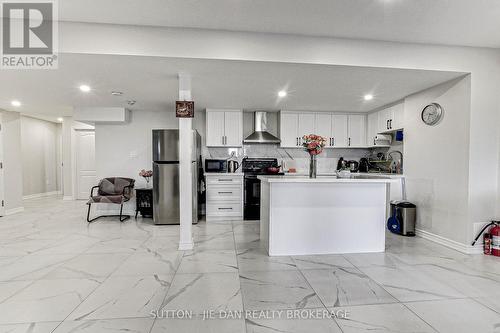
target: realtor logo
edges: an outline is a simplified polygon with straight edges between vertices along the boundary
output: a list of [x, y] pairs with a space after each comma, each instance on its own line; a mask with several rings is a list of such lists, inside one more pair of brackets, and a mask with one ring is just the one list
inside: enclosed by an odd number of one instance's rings
[[1, 2], [2, 32], [1, 34], [2, 40], [1, 68], [6, 69], [53, 69], [57, 68], [57, 5], [56, 0], [32, 0], [28, 1], [16, 0], [5, 0]]

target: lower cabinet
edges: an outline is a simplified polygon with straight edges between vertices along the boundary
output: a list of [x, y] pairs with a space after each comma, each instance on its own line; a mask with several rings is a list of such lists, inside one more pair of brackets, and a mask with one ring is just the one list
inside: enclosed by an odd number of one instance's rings
[[219, 173], [205, 173], [206, 181], [206, 221], [231, 220], [243, 220], [243, 174]]

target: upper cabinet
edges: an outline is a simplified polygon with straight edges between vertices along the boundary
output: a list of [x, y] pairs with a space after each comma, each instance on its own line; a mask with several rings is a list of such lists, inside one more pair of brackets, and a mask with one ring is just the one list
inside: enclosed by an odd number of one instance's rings
[[379, 116], [379, 127], [378, 132], [380, 133], [393, 131], [401, 129], [404, 127], [403, 121], [404, 113], [404, 103], [400, 103], [381, 110], [377, 112]]
[[206, 143], [207, 147], [241, 147], [243, 139], [243, 117], [242, 110], [232, 110], [210, 109], [206, 109]]
[[281, 147], [287, 148], [302, 147], [302, 135], [315, 134], [323, 136], [327, 139], [326, 147], [330, 148], [334, 147], [338, 148], [361, 147], [366, 147], [366, 115], [356, 115], [338, 114], [323, 112], [312, 113], [310, 112], [282, 111], [280, 114], [280, 125]]

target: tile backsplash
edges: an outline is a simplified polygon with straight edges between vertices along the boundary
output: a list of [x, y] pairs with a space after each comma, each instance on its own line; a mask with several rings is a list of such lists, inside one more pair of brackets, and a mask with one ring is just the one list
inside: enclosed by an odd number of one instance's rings
[[[281, 148], [277, 145], [261, 144], [256, 144], [252, 145], [246, 145], [242, 148], [204, 148], [203, 158], [216, 158], [225, 159], [230, 158], [232, 154], [240, 162], [244, 157], [263, 158], [277, 158], [279, 163], [284, 165], [284, 169], [292, 168], [296, 168], [298, 173], [307, 173], [309, 169], [309, 156], [307, 152], [301, 149], [296, 149], [292, 148], [288, 149]], [[336, 149], [326, 149], [322, 154], [318, 156], [318, 173], [332, 172], [336, 169], [338, 160], [341, 156], [346, 160], [354, 160], [359, 161], [359, 159], [370, 154], [370, 149], [351, 149], [340, 148]]]

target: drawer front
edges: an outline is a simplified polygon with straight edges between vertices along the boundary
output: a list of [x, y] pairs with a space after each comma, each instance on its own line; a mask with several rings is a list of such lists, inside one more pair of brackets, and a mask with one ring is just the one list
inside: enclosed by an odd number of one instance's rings
[[216, 185], [207, 186], [207, 190], [206, 195], [207, 201], [231, 201], [242, 202], [242, 187], [239, 185], [228, 186]]
[[240, 177], [234, 176], [207, 176], [206, 179], [207, 185], [213, 184], [214, 185], [230, 185], [243, 184], [243, 177], [239, 176]]
[[241, 216], [243, 215], [242, 208], [242, 204], [240, 203], [207, 203], [207, 212], [206, 212], [208, 216]]

